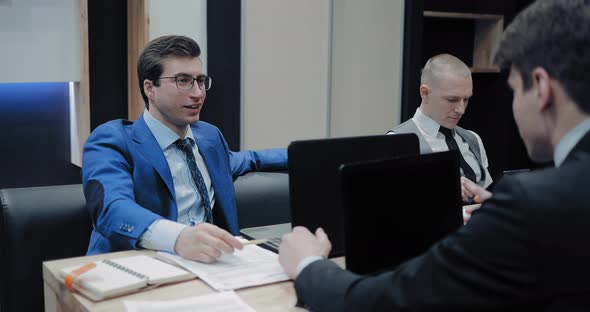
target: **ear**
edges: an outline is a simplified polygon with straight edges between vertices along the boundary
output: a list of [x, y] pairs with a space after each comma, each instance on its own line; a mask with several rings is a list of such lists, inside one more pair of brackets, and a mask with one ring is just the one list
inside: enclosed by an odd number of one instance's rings
[[154, 86], [152, 81], [147, 79], [146, 78], [143, 82], [143, 88], [146, 95], [149, 99], [152, 99], [154, 96]]
[[552, 89], [551, 80], [549, 75], [546, 70], [540, 67], [536, 67], [531, 73], [533, 84], [536, 89], [536, 96], [539, 110], [543, 111], [547, 109], [552, 105], [554, 93]]
[[421, 84], [421, 85], [419, 89], [420, 96], [423, 102], [427, 98], [430, 93], [430, 89], [428, 85], [426, 84]]

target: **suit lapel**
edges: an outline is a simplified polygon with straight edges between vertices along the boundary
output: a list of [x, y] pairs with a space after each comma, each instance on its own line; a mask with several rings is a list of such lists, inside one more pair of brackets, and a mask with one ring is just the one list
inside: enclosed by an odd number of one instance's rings
[[[206, 131], [200, 126], [200, 122], [192, 125], [193, 134], [200, 153], [206, 165], [211, 180], [212, 186], [215, 191], [216, 206], [222, 211], [214, 211], [214, 215], [217, 214], [217, 220], [215, 223], [219, 226], [224, 227], [234, 235], [238, 234], [237, 214], [235, 210], [235, 196], [230, 172], [228, 170], [228, 165], [224, 160], [227, 155], [224, 150], [224, 145], [217, 134], [210, 131]], [[219, 220], [220, 212], [223, 212], [223, 220]]]
[[175, 193], [171, 173], [166, 159], [162, 150], [142, 117], [141, 116], [132, 124], [133, 132], [133, 139], [137, 149], [143, 156], [146, 161], [151, 164], [163, 180], [175, 202], [176, 202]]

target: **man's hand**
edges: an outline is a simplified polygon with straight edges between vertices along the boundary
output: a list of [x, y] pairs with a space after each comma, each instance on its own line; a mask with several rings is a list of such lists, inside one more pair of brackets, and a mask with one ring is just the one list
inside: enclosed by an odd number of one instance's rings
[[472, 212], [480, 207], [482, 202], [488, 199], [492, 196], [492, 193], [486, 190], [465, 177], [461, 177], [461, 186], [463, 202], [472, 204], [463, 206], [463, 215], [464, 225], [468, 222], [471, 217]]
[[318, 228], [314, 236], [307, 228], [298, 226], [295, 227], [291, 233], [285, 234], [282, 238], [279, 248], [279, 261], [289, 276], [294, 280], [297, 276], [297, 265], [304, 259], [313, 256], [318, 256], [327, 257], [329, 254], [332, 247], [327, 235], [322, 228]]
[[473, 211], [474, 211], [480, 208], [481, 204], [473, 204], [471, 205], [465, 205], [462, 207], [463, 213], [463, 218], [464, 224], [468, 224], [467, 223], [470, 219]]
[[464, 203], [472, 203], [470, 204], [476, 203], [480, 204], [492, 196], [492, 193], [488, 191], [476, 184], [470, 180], [462, 176], [461, 179], [461, 184], [462, 198]]
[[175, 252], [182, 257], [188, 259], [208, 263], [212, 263], [224, 253], [231, 253], [236, 249], [243, 249], [243, 244], [228, 232], [212, 224], [203, 222], [195, 226], [186, 228], [182, 230], [176, 241], [174, 248]]

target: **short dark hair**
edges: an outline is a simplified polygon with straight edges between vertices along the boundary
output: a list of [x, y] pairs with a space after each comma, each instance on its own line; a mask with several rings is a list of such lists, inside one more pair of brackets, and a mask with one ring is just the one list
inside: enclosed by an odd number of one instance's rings
[[512, 65], [521, 73], [524, 91], [532, 86], [531, 75], [534, 67], [542, 67], [554, 78], [560, 82], [569, 96], [577, 103], [578, 107], [586, 113], [590, 113], [590, 102], [587, 97], [587, 91], [590, 84], [590, 0], [538, 0], [517, 15], [513, 21], [505, 30], [494, 58], [495, 63], [504, 68]]
[[137, 72], [140, 91], [146, 106], [149, 110], [149, 101], [143, 89], [143, 83], [145, 79], [151, 80], [156, 87], [160, 85], [159, 78], [163, 72], [162, 64], [162, 60], [169, 56], [184, 57], [199, 57], [201, 53], [200, 47], [195, 40], [185, 36], [173, 36], [163, 36], [156, 38], [149, 42], [142, 52], [137, 62]]

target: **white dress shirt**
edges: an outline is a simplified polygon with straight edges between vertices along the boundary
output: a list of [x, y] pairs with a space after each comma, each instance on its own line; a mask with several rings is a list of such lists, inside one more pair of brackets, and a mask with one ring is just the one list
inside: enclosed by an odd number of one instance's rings
[[[183, 152], [173, 143], [181, 137], [172, 130], [153, 117], [149, 111], [145, 109], [143, 117], [148, 127], [153, 134], [164, 154], [171, 172], [178, 211], [178, 222], [163, 219], [157, 220], [149, 226], [139, 239], [139, 244], [142, 248], [173, 252], [176, 240], [181, 231], [187, 226], [197, 224], [205, 220], [205, 215], [200, 195], [193, 180]], [[215, 202], [214, 191], [207, 168], [195, 142], [192, 130], [189, 126], [185, 138], [190, 138], [197, 166], [203, 177], [208, 193], [212, 209]]]
[[[448, 151], [448, 147], [445, 140], [445, 136], [439, 132], [440, 125], [435, 121], [421, 112], [419, 107], [412, 119], [417, 126], [422, 135], [431, 148], [433, 152], [437, 152]], [[455, 140], [459, 148], [461, 154], [467, 163], [473, 170], [475, 172], [477, 181], [481, 181], [482, 173], [478, 161], [473, 153], [469, 150], [469, 145], [453, 130]], [[485, 179], [483, 187], [486, 188], [491, 184], [493, 180], [488, 170], [488, 161], [485, 149], [481, 139], [475, 132], [468, 130], [475, 136], [480, 150], [481, 164], [485, 171]]]
[[561, 139], [556, 148], [554, 152], [554, 163], [557, 168], [564, 162], [568, 155], [575, 146], [590, 129], [590, 119], [586, 119], [586, 120], [580, 123], [572, 129], [565, 134]]

